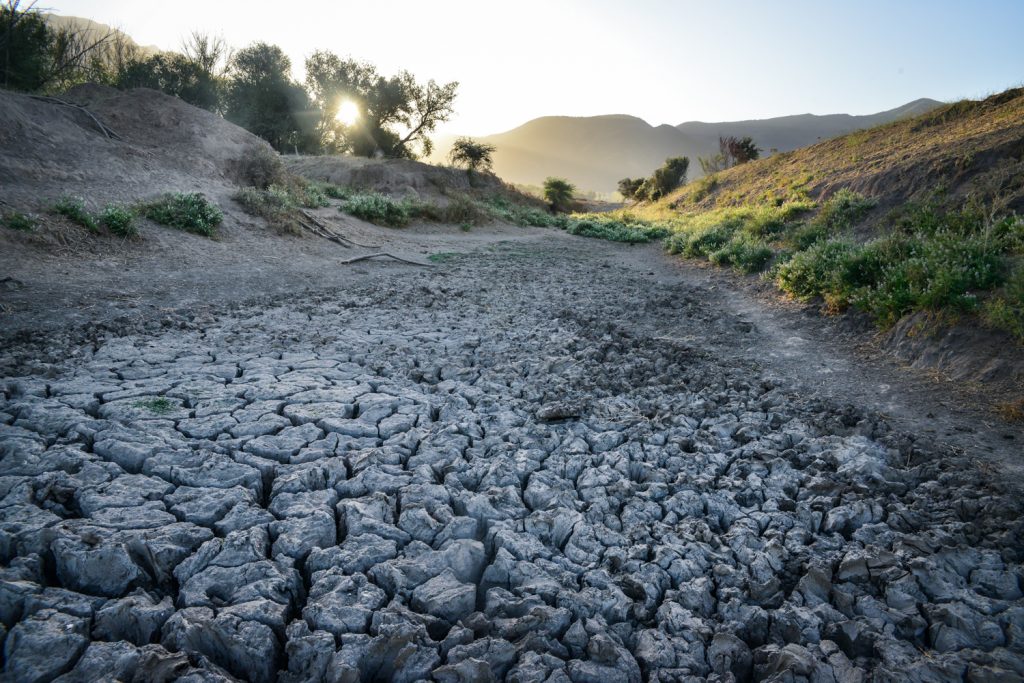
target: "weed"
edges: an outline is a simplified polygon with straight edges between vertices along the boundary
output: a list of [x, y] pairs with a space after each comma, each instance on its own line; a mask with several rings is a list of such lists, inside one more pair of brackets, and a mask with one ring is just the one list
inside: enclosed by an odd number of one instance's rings
[[165, 414], [172, 411], [177, 406], [171, 401], [163, 396], [135, 401], [134, 407], [143, 408], [157, 414]]
[[221, 224], [223, 217], [221, 210], [200, 193], [172, 193], [165, 196], [144, 206], [144, 213], [146, 217], [158, 223], [186, 231], [209, 237], [215, 236], [217, 226]]
[[982, 314], [985, 322], [995, 328], [1007, 331], [1024, 344], [1024, 267], [1018, 267], [1016, 271], [1008, 278], [1002, 290], [998, 292], [984, 304]]
[[95, 233], [99, 231], [99, 223], [96, 217], [88, 211], [82, 198], [66, 195], [59, 198], [53, 206], [53, 211], [86, 228], [91, 232]]
[[235, 174], [242, 185], [255, 187], [259, 189], [266, 189], [273, 185], [279, 185], [287, 183], [290, 176], [278, 154], [263, 146], [252, 148], [240, 159], [235, 164]]
[[620, 219], [612, 218], [605, 214], [598, 214], [576, 215], [570, 217], [566, 231], [570, 234], [628, 243], [644, 243], [670, 235], [670, 230], [663, 225], [638, 221], [625, 221]]
[[750, 273], [759, 272], [764, 269], [773, 257], [773, 251], [768, 245], [754, 238], [744, 236], [737, 239], [732, 239], [721, 248], [711, 253], [708, 258], [713, 263], [720, 266], [731, 266], [735, 270], [742, 273]]
[[439, 252], [428, 255], [428, 261], [435, 263], [442, 263], [450, 261], [461, 255], [455, 252]]
[[131, 209], [125, 206], [116, 204], [107, 204], [100, 214], [99, 220], [110, 232], [116, 235], [128, 238], [137, 236], [138, 232], [135, 222], [135, 214]]
[[352, 194], [342, 205], [340, 209], [345, 212], [367, 221], [392, 227], [403, 227], [407, 225], [411, 218], [410, 206], [407, 202], [393, 199], [385, 195], [377, 193]]
[[11, 212], [4, 217], [3, 222], [6, 227], [13, 230], [28, 232], [33, 230], [36, 226], [36, 221], [29, 215], [19, 212]]

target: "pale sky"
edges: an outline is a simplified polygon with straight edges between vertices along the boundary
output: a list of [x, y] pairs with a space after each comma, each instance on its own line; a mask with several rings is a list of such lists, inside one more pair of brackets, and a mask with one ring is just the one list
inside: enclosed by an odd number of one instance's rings
[[874, 113], [924, 96], [942, 100], [982, 96], [1024, 83], [1024, 0], [705, 0], [518, 0], [507, 2], [458, 0], [406, 1], [295, 0], [274, 3], [231, 0], [41, 0], [39, 6], [53, 12], [85, 17], [120, 28], [141, 44], [177, 50], [184, 36], [197, 29], [221, 35], [236, 48], [258, 40], [277, 44], [291, 57], [296, 78], [302, 78], [302, 61], [317, 48], [372, 62], [385, 74], [406, 68], [421, 78], [461, 82], [454, 120], [438, 132], [477, 135], [502, 132], [541, 115], [635, 114], [653, 124], [750, 119], [802, 113]]

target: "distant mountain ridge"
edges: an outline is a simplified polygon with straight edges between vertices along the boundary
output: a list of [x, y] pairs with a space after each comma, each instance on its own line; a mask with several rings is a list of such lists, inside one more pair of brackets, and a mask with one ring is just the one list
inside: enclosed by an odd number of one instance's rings
[[[688, 156], [691, 161], [689, 178], [700, 177], [699, 157], [716, 154], [720, 135], [751, 136], [766, 155], [772, 150], [787, 151], [850, 132], [927, 112], [942, 103], [929, 99], [918, 99], [888, 111], [859, 116], [844, 114], [821, 115], [805, 114], [757, 120], [713, 123], [692, 121], [673, 126], [667, 125], [652, 126], [638, 117], [622, 114], [587, 117], [550, 116], [534, 119], [512, 130], [479, 139], [495, 146], [495, 172], [506, 181], [537, 185], [550, 175], [565, 177], [582, 189], [612, 193], [622, 177], [647, 176], [669, 156]], [[432, 160], [442, 161], [452, 140], [440, 140]]]

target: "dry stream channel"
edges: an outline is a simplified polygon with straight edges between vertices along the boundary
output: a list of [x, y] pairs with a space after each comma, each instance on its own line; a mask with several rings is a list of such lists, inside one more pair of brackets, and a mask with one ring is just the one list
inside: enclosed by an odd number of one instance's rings
[[[1024, 679], [1021, 499], [1013, 482], [965, 450], [907, 432], [855, 398], [844, 402], [809, 387], [757, 349], [775, 343], [752, 321], [727, 309], [699, 283], [649, 273], [609, 256], [624, 247], [561, 237], [555, 245], [513, 241], [442, 259], [433, 269], [370, 263], [349, 284], [218, 307], [208, 316], [154, 312], [149, 320], [118, 332], [70, 337], [62, 360], [40, 375], [12, 371], [0, 384], [0, 614], [5, 681], [550, 681], [1012, 681]], [[36, 352], [12, 340], [0, 352], [12, 369]]]

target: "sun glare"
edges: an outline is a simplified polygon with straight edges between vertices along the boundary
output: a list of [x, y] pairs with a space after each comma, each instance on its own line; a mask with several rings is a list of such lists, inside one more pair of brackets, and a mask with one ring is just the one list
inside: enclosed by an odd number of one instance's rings
[[340, 105], [336, 117], [338, 121], [346, 125], [353, 125], [358, 119], [360, 114], [358, 105], [354, 102], [350, 100], [345, 100]]

